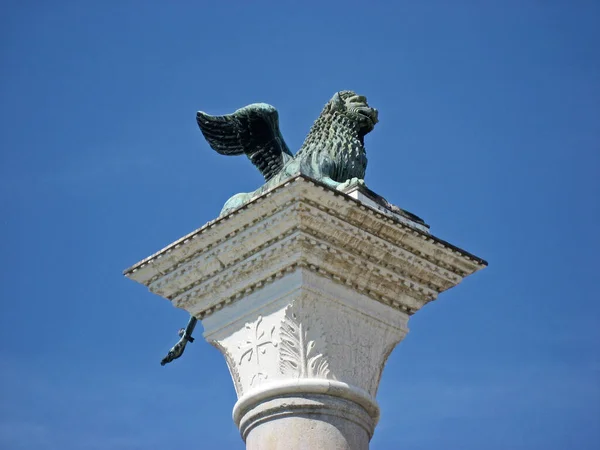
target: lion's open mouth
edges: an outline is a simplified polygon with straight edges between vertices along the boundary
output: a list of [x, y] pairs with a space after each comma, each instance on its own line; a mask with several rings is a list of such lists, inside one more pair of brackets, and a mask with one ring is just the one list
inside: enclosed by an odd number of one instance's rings
[[372, 108], [367, 107], [365, 108], [357, 108], [357, 113], [369, 120], [370, 125], [374, 127], [374, 126], [378, 121], [378, 111]]
[[357, 108], [355, 112], [364, 119], [360, 126], [361, 130], [361, 134], [366, 134], [373, 130], [375, 125], [378, 121], [378, 115], [377, 110], [367, 107], [365, 108]]

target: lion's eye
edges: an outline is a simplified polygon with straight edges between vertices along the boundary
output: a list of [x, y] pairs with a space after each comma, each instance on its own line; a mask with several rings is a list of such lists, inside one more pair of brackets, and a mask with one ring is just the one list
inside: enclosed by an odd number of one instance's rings
[[362, 96], [354, 96], [348, 99], [349, 104], [350, 103], [361, 103], [366, 104], [367, 102], [367, 101], [366, 97]]

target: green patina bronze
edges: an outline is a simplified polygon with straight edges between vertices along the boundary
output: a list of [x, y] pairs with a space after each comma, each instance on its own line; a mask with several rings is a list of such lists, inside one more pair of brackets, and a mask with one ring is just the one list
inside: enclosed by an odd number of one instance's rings
[[212, 116], [202, 112], [197, 112], [197, 122], [204, 136], [212, 148], [220, 154], [229, 155], [238, 155], [245, 154], [264, 176], [266, 183], [254, 192], [236, 194], [225, 203], [221, 216], [243, 205], [255, 197], [288, 178], [301, 173], [334, 188], [342, 190], [353, 184], [363, 185], [367, 161], [364, 145], [364, 136], [370, 132], [378, 121], [378, 111], [367, 104], [367, 99], [351, 91], [342, 91], [335, 94], [325, 106], [321, 114], [312, 127], [300, 150], [294, 156], [289, 150], [279, 130], [278, 112], [273, 106], [262, 103], [249, 105], [225, 116]]

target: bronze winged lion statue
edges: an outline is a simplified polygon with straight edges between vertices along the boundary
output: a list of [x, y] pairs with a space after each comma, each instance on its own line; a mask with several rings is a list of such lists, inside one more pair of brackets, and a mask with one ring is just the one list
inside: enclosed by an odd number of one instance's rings
[[326, 104], [318, 119], [314, 123], [300, 150], [293, 156], [283, 138], [279, 129], [278, 111], [272, 106], [262, 103], [251, 104], [238, 110], [231, 114], [222, 116], [211, 116], [201, 111], [197, 112], [197, 122], [205, 138], [213, 149], [222, 155], [240, 155], [245, 154], [264, 176], [266, 183], [254, 192], [237, 194], [228, 200], [221, 211], [223, 215], [241, 206], [285, 179], [300, 173], [304, 174], [333, 188], [342, 190], [353, 184], [364, 184], [364, 179], [367, 161], [364, 145], [364, 136], [373, 130], [378, 120], [378, 111], [368, 105], [366, 97], [359, 95], [352, 91], [340, 91]]

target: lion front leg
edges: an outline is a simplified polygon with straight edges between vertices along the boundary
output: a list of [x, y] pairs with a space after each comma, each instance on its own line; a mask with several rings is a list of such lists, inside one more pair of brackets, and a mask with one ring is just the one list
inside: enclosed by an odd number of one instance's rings
[[359, 186], [365, 186], [364, 179], [356, 177], [351, 178], [341, 182], [335, 180], [330, 176], [335, 172], [333, 160], [329, 156], [316, 152], [311, 155], [311, 157], [303, 161], [299, 164], [299, 168], [302, 173], [321, 182], [331, 188], [339, 190], [345, 190], [350, 187]]
[[334, 180], [328, 176], [320, 177], [318, 180], [329, 187], [337, 190], [344, 191], [354, 187], [359, 186], [366, 187], [364, 179], [354, 177], [343, 182], [339, 182]]
[[323, 177], [315, 178], [319, 181], [329, 187], [333, 189], [337, 189], [337, 187], [343, 184], [334, 180], [328, 176], [321, 176]]

